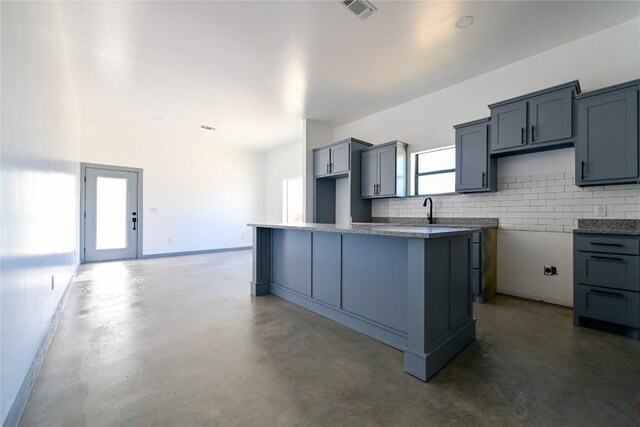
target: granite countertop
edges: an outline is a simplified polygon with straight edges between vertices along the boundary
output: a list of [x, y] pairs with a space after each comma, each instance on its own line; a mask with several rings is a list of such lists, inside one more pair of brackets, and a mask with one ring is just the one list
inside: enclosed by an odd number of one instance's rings
[[434, 218], [434, 224], [428, 224], [426, 217], [373, 217], [371, 222], [376, 224], [395, 225], [425, 226], [426, 227], [449, 227], [453, 228], [464, 227], [468, 227], [480, 229], [494, 229], [498, 228], [498, 218], [481, 218], [437, 217]]
[[605, 219], [578, 219], [578, 229], [574, 229], [574, 233], [595, 234], [635, 235], [640, 235], [640, 220], [627, 220]]
[[248, 225], [254, 227], [286, 229], [341, 233], [373, 235], [399, 237], [420, 238], [428, 238], [451, 237], [461, 235], [467, 235], [479, 231], [479, 227], [467, 227], [463, 228], [459, 227], [454, 228], [441, 226], [431, 227], [391, 225], [387, 224], [356, 224], [346, 225], [330, 224], [308, 223], [294, 224], [266, 223], [260, 224], [253, 223]]

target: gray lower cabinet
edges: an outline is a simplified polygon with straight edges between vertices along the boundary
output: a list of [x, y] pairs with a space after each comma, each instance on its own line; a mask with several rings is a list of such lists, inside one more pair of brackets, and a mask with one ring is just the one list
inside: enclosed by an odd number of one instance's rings
[[456, 192], [464, 193], [496, 191], [497, 187], [496, 170], [496, 157], [489, 157], [489, 118], [454, 126], [455, 130], [456, 152]]
[[600, 235], [575, 233], [574, 238], [574, 323], [579, 326], [595, 327], [623, 333], [640, 340], [640, 236]]
[[584, 94], [577, 98], [578, 119], [578, 133], [576, 143], [576, 184], [580, 186], [630, 183], [637, 182], [639, 175], [639, 123], [638, 93], [640, 86], [640, 80]]
[[406, 197], [407, 177], [407, 144], [400, 141], [394, 141], [388, 143], [375, 146], [361, 153], [361, 197], [369, 199], [373, 198]]
[[257, 225], [254, 229], [253, 266], [251, 289], [253, 295], [274, 294], [355, 330], [403, 351], [405, 371], [424, 381], [436, 374], [445, 364], [475, 339], [475, 323], [471, 293], [471, 262], [472, 240], [471, 234], [423, 238], [373, 235], [349, 232], [310, 231]]
[[335, 233], [314, 233], [312, 240], [312, 292], [311, 297], [317, 300], [331, 305], [335, 307], [341, 307], [341, 269], [342, 235]]
[[490, 105], [491, 115], [491, 122], [490, 153], [496, 155], [512, 155], [573, 146], [575, 137], [574, 126], [574, 96], [580, 93], [580, 87], [578, 81], [572, 81], [567, 83]]

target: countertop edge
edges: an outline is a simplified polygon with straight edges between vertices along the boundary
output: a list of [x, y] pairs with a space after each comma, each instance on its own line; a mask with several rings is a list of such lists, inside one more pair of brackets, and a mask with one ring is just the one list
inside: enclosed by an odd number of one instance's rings
[[[257, 223], [249, 223], [248, 226], [259, 228], [267, 228], [286, 229], [304, 231], [331, 232], [331, 233], [352, 234], [394, 237], [417, 238], [427, 239], [453, 237], [468, 235], [480, 231], [480, 229], [472, 227], [457, 228], [433, 227], [431, 231], [419, 231], [429, 227], [393, 226], [374, 226], [370, 229], [366, 228], [333, 228], [329, 225], [325, 226], [309, 225], [266, 224]], [[405, 228], [416, 228], [416, 230], [405, 230]]]

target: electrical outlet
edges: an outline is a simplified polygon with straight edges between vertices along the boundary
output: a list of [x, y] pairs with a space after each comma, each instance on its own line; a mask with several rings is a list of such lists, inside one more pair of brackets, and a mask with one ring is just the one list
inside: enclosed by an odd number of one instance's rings
[[596, 217], [605, 217], [606, 215], [606, 205], [594, 205], [594, 213]]
[[52, 275], [51, 278], [51, 290], [54, 290], [55, 286], [55, 275]]
[[557, 269], [555, 266], [549, 265], [544, 265], [544, 275], [547, 276], [554, 276], [558, 274]]

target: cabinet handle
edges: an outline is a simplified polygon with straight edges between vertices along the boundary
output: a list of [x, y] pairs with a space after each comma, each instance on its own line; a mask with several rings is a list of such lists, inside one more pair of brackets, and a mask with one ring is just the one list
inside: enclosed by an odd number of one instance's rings
[[333, 165], [334, 167], [333, 163], [330, 163], [330, 173], [332, 173], [334, 168]]
[[485, 187], [485, 179], [486, 173], [484, 172], [482, 172], [482, 187]]
[[594, 293], [598, 293], [603, 294], [624, 298], [624, 295], [620, 293], [616, 292], [605, 291], [596, 289], [591, 289], [590, 292]]
[[591, 245], [602, 246], [611, 246], [618, 247], [622, 247], [625, 245], [618, 243], [608, 243], [594, 242], [590, 242]]
[[329, 173], [329, 165], [327, 162], [326, 169], [326, 173]]
[[523, 127], [521, 129], [521, 144], [525, 144], [526, 142], [526, 129], [527, 128]]
[[614, 257], [600, 256], [592, 255], [591, 258], [596, 259], [608, 260], [615, 261], [623, 262], [625, 260], [622, 258], [618, 257]]
[[581, 166], [581, 179], [584, 179], [584, 171], [585, 161], [581, 161], [580, 168]]
[[531, 142], [534, 142], [534, 134], [535, 136], [534, 132], [535, 128], [534, 125], [531, 125]]

